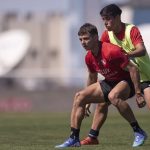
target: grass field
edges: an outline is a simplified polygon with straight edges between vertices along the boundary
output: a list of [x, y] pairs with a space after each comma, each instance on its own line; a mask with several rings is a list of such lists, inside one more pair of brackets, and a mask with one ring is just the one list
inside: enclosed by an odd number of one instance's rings
[[[63, 142], [68, 136], [70, 132], [69, 125], [70, 113], [57, 113], [59, 114], [53, 113], [0, 113], [0, 150], [55, 150], [54, 146]], [[130, 150], [134, 149], [143, 150], [150, 150], [150, 140], [148, 139], [142, 147], [136, 148], [131, 147], [133, 140], [133, 134], [132, 130], [126, 121], [121, 118], [119, 114], [114, 113], [114, 114], [109, 115], [107, 120], [101, 131], [99, 139], [100, 139], [100, 145], [92, 146], [83, 146], [79, 148], [69, 148], [67, 149], [90, 150]], [[137, 113], [136, 115], [142, 127], [150, 134], [150, 114], [147, 112], [141, 114]], [[82, 125], [81, 132], [81, 138], [86, 136], [90, 127], [92, 117], [88, 118], [89, 119], [84, 120]]]

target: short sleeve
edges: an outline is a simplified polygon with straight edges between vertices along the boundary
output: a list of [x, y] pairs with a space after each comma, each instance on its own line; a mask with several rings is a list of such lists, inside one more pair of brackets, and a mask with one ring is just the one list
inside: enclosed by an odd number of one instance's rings
[[140, 43], [143, 43], [143, 39], [141, 34], [139, 30], [135, 25], [134, 27], [132, 27], [130, 34], [131, 39], [134, 46], [135, 46]]
[[88, 52], [87, 55], [85, 57], [85, 62], [89, 71], [92, 73], [95, 73], [96, 71], [94, 68], [93, 64], [92, 66], [92, 61], [90, 56]]

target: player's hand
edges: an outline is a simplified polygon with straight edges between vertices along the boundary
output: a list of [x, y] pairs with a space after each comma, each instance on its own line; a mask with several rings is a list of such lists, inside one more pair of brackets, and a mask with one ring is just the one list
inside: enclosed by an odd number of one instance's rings
[[91, 104], [86, 104], [85, 111], [85, 117], [84, 115], [85, 118], [90, 116], [91, 113], [90, 108]]
[[136, 101], [139, 108], [143, 108], [146, 104], [145, 100], [142, 94], [140, 93], [136, 93]]

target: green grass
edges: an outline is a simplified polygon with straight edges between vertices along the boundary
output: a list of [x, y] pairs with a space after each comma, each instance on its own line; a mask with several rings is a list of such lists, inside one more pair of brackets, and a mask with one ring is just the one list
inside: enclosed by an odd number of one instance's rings
[[[68, 136], [70, 132], [69, 124], [70, 114], [68, 113], [64, 114], [48, 113], [9, 113], [0, 113], [0, 150], [55, 150], [54, 146], [63, 142]], [[71, 150], [73, 149], [84, 150], [131, 150], [135, 149], [131, 147], [133, 140], [133, 134], [132, 130], [126, 121], [121, 118], [119, 114], [114, 113], [109, 115], [107, 120], [105, 124], [101, 130], [99, 139], [101, 144], [94, 146], [83, 146], [79, 148], [67, 148]], [[136, 114], [140, 124], [149, 134], [150, 132], [150, 116], [149, 112], [141, 113]], [[92, 116], [83, 121], [81, 132], [81, 139], [86, 136], [90, 127]], [[141, 150], [149, 150], [150, 146], [150, 140], [148, 139], [143, 146], [136, 149]]]

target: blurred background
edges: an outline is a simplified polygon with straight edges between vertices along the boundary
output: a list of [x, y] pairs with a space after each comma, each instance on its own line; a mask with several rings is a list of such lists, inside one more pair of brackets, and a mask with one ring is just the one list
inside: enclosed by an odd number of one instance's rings
[[[36, 112], [44, 111], [53, 112], [70, 111], [72, 104], [74, 95], [76, 91], [84, 87], [86, 83], [87, 72], [84, 60], [85, 53], [79, 42], [77, 33], [78, 33], [79, 28], [83, 23], [88, 22], [95, 24], [97, 26], [100, 36], [104, 28], [104, 27], [99, 14], [101, 8], [110, 3], [115, 3], [119, 5], [123, 11], [122, 16], [122, 21], [128, 23], [133, 23], [139, 27], [143, 37], [148, 52], [150, 55], [150, 44], [149, 40], [150, 30], [150, 1], [148, 0], [90, 0], [73, 0], [75, 1], [67, 0], [0, 0], [0, 77], [0, 112], [23, 112], [38, 111]], [[136, 109], [134, 100], [129, 102]]]

